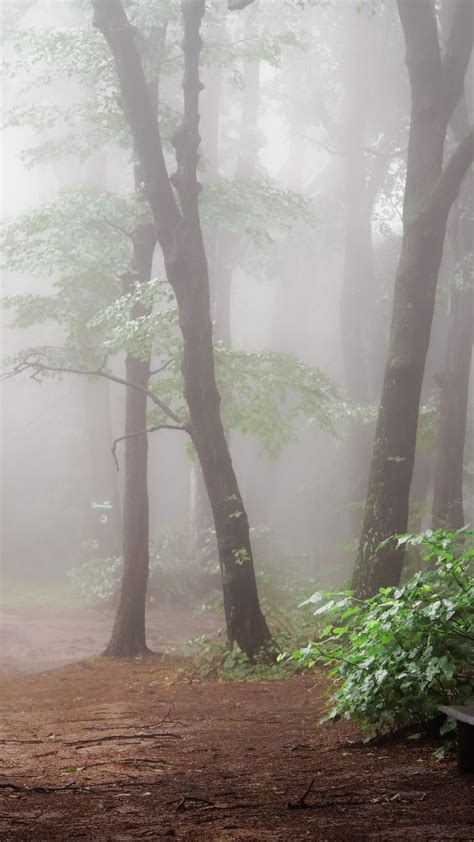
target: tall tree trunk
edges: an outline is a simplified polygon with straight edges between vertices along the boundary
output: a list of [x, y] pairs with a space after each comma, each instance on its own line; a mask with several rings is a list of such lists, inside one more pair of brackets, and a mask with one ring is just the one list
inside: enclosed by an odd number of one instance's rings
[[[125, 460], [123, 523], [123, 570], [120, 594], [111, 640], [104, 654], [115, 657], [136, 656], [147, 652], [145, 625], [146, 593], [149, 569], [149, 509], [147, 475], [148, 448], [147, 425], [147, 391], [150, 374], [150, 359], [140, 359], [127, 352], [125, 365], [127, 382], [135, 384], [126, 388], [125, 433]], [[151, 277], [152, 263], [156, 240], [154, 225], [143, 225], [134, 231], [133, 270], [131, 279], [138, 283], [147, 283]], [[131, 310], [131, 318], [135, 319], [148, 315], [150, 310], [137, 303]]]
[[451, 280], [446, 360], [444, 370], [438, 377], [440, 404], [439, 408], [440, 414], [432, 516], [433, 528], [443, 527], [454, 530], [464, 527], [463, 488], [464, 449], [466, 433], [469, 386], [473, 338], [473, 317], [474, 293], [471, 274], [472, 260], [472, 191], [473, 181], [471, 176], [467, 181], [463, 199], [455, 209], [455, 217], [452, 221], [452, 241], [455, 263], [453, 275]]
[[180, 199], [179, 208], [172, 190], [165, 163], [158, 124], [152, 109], [134, 34], [119, 0], [92, 0], [95, 12], [94, 23], [101, 30], [113, 53], [119, 78], [124, 108], [133, 136], [143, 173], [144, 184], [154, 219], [157, 237], [163, 251], [167, 276], [176, 296], [184, 347], [182, 365], [185, 398], [189, 407], [192, 438], [198, 455], [212, 508], [222, 573], [225, 612], [228, 637], [231, 644], [235, 642], [251, 657], [271, 637], [259, 605], [247, 517], [234, 471], [220, 415], [220, 398], [215, 379], [208, 271], [199, 216], [198, 197], [200, 189], [196, 176], [199, 144], [199, 59], [201, 47], [200, 27], [204, 9], [204, 0], [182, 0], [184, 28], [184, 120], [174, 136], [178, 171], [171, 177]]
[[[342, 139], [344, 199], [344, 262], [340, 312], [342, 355], [347, 393], [351, 402], [363, 406], [379, 398], [378, 363], [381, 339], [375, 304], [377, 294], [375, 278], [372, 230], [373, 208], [389, 164], [389, 157], [366, 155], [367, 125], [378, 107], [383, 109], [381, 85], [377, 78], [383, 75], [383, 66], [389, 44], [391, 9], [388, 3], [382, 15], [374, 15], [349, 3], [345, 10], [348, 26], [344, 73], [345, 81], [344, 121]], [[349, 491], [352, 537], [358, 541], [361, 530], [374, 430], [373, 425], [353, 418], [348, 424], [347, 440]]]
[[[214, 339], [223, 342], [229, 349], [232, 345], [232, 331], [231, 327], [233, 274], [241, 237], [237, 232], [209, 232], [206, 237], [206, 252], [209, 256], [208, 260], [212, 307], [214, 314]], [[259, 62], [246, 62], [244, 69], [245, 82], [238, 156], [235, 171], [235, 178], [250, 179], [254, 173], [259, 145], [257, 134], [257, 127], [259, 104]], [[207, 167], [211, 177], [218, 178], [219, 148], [219, 107], [221, 99], [221, 85], [219, 75], [214, 71], [207, 82], [210, 88], [206, 97], [204, 139]], [[192, 466], [193, 505], [191, 511], [192, 534], [191, 539], [192, 552], [200, 555], [206, 546], [212, 516], [205, 484], [199, 466]], [[226, 397], [225, 393], [222, 398], [225, 404]]]
[[404, 560], [404, 548], [389, 542], [381, 548], [382, 541], [407, 528], [409, 494], [414, 462], [420, 395], [433, 315], [437, 281], [441, 261], [448, 214], [473, 157], [474, 138], [472, 132], [460, 143], [443, 169], [443, 155], [448, 123], [463, 92], [464, 78], [472, 48], [472, 27], [473, 7], [470, 0], [458, 0], [444, 58], [441, 57], [436, 23], [430, 0], [398, 0], [398, 7], [406, 42], [406, 55], [412, 95], [412, 100], [404, 207], [402, 250], [395, 283], [393, 313], [389, 346], [371, 464], [363, 529], [353, 577], [352, 587], [360, 595], [373, 594], [380, 587], [398, 584]]
[[[219, 68], [204, 68], [204, 88], [201, 99], [201, 132], [207, 178], [210, 181], [218, 179], [220, 110], [222, 99], [222, 81]], [[204, 553], [212, 553], [213, 548], [217, 554], [217, 548], [208, 542], [213, 521], [212, 512], [206, 487], [199, 462], [195, 461], [190, 466], [190, 551], [193, 558], [202, 558]], [[205, 248], [208, 262], [211, 297], [215, 300], [214, 291], [217, 277], [218, 249], [219, 232], [215, 229], [205, 231]], [[214, 37], [222, 37], [221, 26]], [[216, 320], [214, 307], [214, 322]]]

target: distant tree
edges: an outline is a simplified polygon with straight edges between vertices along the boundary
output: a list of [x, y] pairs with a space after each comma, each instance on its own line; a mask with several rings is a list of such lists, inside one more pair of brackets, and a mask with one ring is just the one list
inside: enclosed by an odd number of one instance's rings
[[[444, 368], [437, 376], [439, 395], [439, 423], [434, 484], [432, 516], [433, 528], [444, 527], [451, 530], [461, 529], [465, 524], [463, 500], [464, 454], [467, 422], [468, 400], [473, 338], [474, 292], [472, 269], [474, 256], [472, 231], [473, 217], [473, 191], [474, 185], [472, 170], [467, 176], [459, 197], [452, 209], [448, 229], [452, 268], [449, 295], [449, 311], [447, 319], [447, 333], [446, 354]], [[454, 136], [458, 141], [467, 133], [469, 124], [467, 104], [465, 96], [461, 101], [451, 121]]]
[[430, 0], [398, 0], [398, 7], [406, 44], [406, 55], [412, 98], [403, 220], [402, 250], [395, 283], [392, 325], [371, 465], [363, 529], [352, 584], [359, 596], [374, 593], [381, 587], [398, 583], [404, 560], [404, 548], [390, 542], [380, 547], [381, 542], [396, 533], [405, 531], [407, 526], [409, 494], [414, 462], [420, 396], [432, 322], [437, 282], [449, 212], [473, 158], [474, 138], [472, 131], [460, 142], [443, 167], [444, 149], [449, 122], [463, 93], [464, 79], [472, 49], [472, 28], [474, 8], [470, 0], [459, 0], [455, 5], [450, 34], [442, 57], [436, 21]]

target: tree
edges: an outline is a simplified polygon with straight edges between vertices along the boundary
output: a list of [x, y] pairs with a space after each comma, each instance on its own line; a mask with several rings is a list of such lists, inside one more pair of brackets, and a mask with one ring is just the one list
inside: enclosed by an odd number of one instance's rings
[[[472, 173], [469, 173], [458, 200], [452, 210], [448, 229], [453, 265], [449, 295], [448, 330], [444, 370], [437, 375], [439, 391], [439, 422], [434, 484], [432, 516], [433, 529], [443, 527], [453, 531], [464, 527], [463, 487], [464, 449], [466, 434], [469, 386], [473, 338], [474, 292], [472, 277], [472, 200], [473, 182]], [[465, 96], [461, 101], [451, 121], [454, 136], [458, 141], [467, 132], [469, 123]]]
[[409, 494], [414, 462], [420, 395], [433, 315], [437, 282], [449, 212], [473, 158], [474, 136], [472, 131], [460, 142], [443, 167], [443, 157], [448, 125], [463, 92], [464, 79], [472, 48], [473, 5], [469, 0], [457, 0], [444, 58], [441, 53], [436, 20], [429, 0], [398, 0], [398, 7], [406, 44], [406, 56], [412, 99], [403, 218], [402, 249], [395, 284], [391, 331], [371, 464], [363, 528], [352, 583], [354, 590], [360, 595], [375, 593], [380, 587], [398, 583], [404, 560], [404, 548], [389, 542], [380, 548], [381, 541], [407, 529]]
[[[123, 570], [120, 593], [111, 639], [104, 654], [115, 657], [136, 656], [147, 652], [145, 624], [146, 595], [149, 570], [149, 509], [147, 476], [148, 470], [147, 393], [149, 387], [151, 346], [141, 359], [128, 350], [125, 363], [125, 378], [129, 384], [126, 389], [125, 432], [125, 468], [123, 522]], [[133, 273], [124, 291], [131, 292], [131, 281], [139, 286], [150, 282], [156, 239], [154, 227], [149, 223], [135, 228], [133, 236]], [[137, 302], [131, 309], [131, 319], [138, 319], [149, 314], [152, 310]]]
[[165, 164], [159, 127], [152, 110], [142, 66], [133, 32], [119, 0], [93, 0], [94, 24], [103, 34], [113, 54], [120, 83], [124, 107], [142, 169], [145, 187], [153, 216], [157, 237], [163, 252], [167, 276], [176, 296], [183, 339], [182, 370], [185, 396], [190, 412], [191, 434], [200, 462], [213, 513], [222, 573], [227, 632], [230, 644], [236, 642], [251, 658], [271, 637], [259, 604], [249, 534], [249, 525], [225, 437], [219, 409], [220, 398], [215, 378], [207, 264], [199, 217], [197, 169], [199, 141], [199, 56], [201, 48], [200, 28], [205, 4], [199, 0], [184, 0], [182, 5], [184, 32], [183, 120], [174, 136], [177, 166], [172, 182], [177, 191], [181, 208], [175, 199]]

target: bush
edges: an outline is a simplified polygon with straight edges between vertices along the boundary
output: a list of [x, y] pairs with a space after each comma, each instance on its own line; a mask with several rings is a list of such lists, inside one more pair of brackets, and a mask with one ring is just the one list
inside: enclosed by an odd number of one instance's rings
[[[150, 548], [148, 596], [151, 601], [159, 603], [165, 602], [188, 607], [205, 598], [215, 597], [220, 591], [220, 576], [218, 563], [210, 557], [194, 559], [190, 556], [188, 536], [183, 532], [170, 528], [162, 528]], [[102, 602], [112, 602], [117, 599], [121, 581], [123, 562], [122, 556], [88, 560], [67, 572], [74, 589], [86, 604], [96, 604]]]
[[122, 574], [122, 560], [120, 556], [101, 559], [95, 559], [89, 560], [78, 566], [69, 570], [67, 574], [71, 581], [73, 588], [86, 604], [95, 604], [101, 602], [108, 602], [117, 596]]
[[314, 612], [318, 618], [326, 614], [334, 621], [325, 627], [319, 642], [312, 642], [287, 657], [301, 665], [313, 666], [317, 661], [329, 665], [337, 686], [326, 719], [347, 718], [376, 731], [395, 730], [410, 724], [427, 722], [435, 717], [440, 705], [453, 702], [464, 703], [474, 695], [474, 619], [473, 532], [435, 530], [416, 536], [395, 536], [395, 541], [425, 547], [424, 561], [433, 568], [416, 574], [400, 588], [382, 588], [377, 595], [365, 601], [358, 600], [349, 592], [333, 594], [313, 594], [306, 603], [326, 602]]

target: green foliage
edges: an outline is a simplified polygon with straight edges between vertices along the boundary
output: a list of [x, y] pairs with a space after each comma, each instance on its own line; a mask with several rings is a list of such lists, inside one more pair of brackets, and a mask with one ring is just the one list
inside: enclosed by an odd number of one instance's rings
[[203, 225], [213, 230], [225, 230], [245, 234], [259, 245], [271, 241], [271, 235], [276, 231], [289, 231], [298, 220], [314, 227], [316, 221], [311, 203], [304, 195], [281, 187], [268, 176], [252, 179], [222, 178], [205, 185], [200, 202]]
[[79, 287], [87, 280], [96, 282], [105, 277], [112, 278], [129, 269], [131, 244], [130, 237], [136, 224], [148, 220], [148, 210], [137, 194], [120, 196], [100, 188], [87, 185], [61, 190], [54, 200], [38, 209], [33, 210], [14, 220], [8, 220], [2, 225], [0, 245], [3, 256], [2, 267], [11, 271], [28, 272], [42, 279], [50, 278]]
[[[151, 603], [160, 603], [167, 602], [173, 605], [193, 606], [205, 599], [215, 598], [220, 582], [218, 562], [212, 558], [196, 558], [190, 553], [189, 537], [186, 533], [170, 527], [159, 530], [150, 549], [148, 597]], [[110, 602], [117, 599], [122, 575], [123, 560], [120, 556], [103, 559], [90, 559], [67, 572], [75, 591], [85, 604], [94, 605], [103, 602]]]
[[381, 589], [377, 595], [365, 601], [358, 601], [351, 593], [313, 594], [306, 604], [324, 603], [314, 612], [317, 617], [325, 616], [329, 618], [320, 640], [281, 657], [310, 667], [319, 662], [329, 666], [336, 685], [327, 719], [349, 718], [373, 730], [396, 729], [414, 723], [424, 723], [436, 716], [439, 706], [453, 701], [462, 703], [472, 698], [474, 691], [473, 659], [474, 649], [474, 579], [472, 564], [474, 556], [473, 533], [437, 531], [416, 535], [394, 536], [398, 542], [423, 546], [425, 550], [424, 560], [434, 568], [417, 574], [401, 587]]
[[68, 571], [68, 576], [76, 593], [80, 596], [84, 603], [93, 605], [103, 602], [108, 602], [117, 596], [121, 580], [123, 563], [121, 557], [111, 557], [103, 559], [91, 559]]
[[226, 428], [239, 430], [243, 433], [257, 436], [262, 444], [263, 451], [272, 456], [277, 456], [284, 445], [295, 439], [295, 426], [297, 419], [306, 418], [316, 423], [330, 434], [334, 434], [334, 409], [337, 398], [337, 390], [333, 383], [316, 368], [305, 364], [292, 355], [272, 351], [250, 352], [226, 349], [221, 343], [215, 347], [216, 371], [219, 388], [226, 397], [223, 407]]
[[289, 47], [304, 49], [304, 45], [300, 38], [292, 31], [288, 30], [274, 33], [265, 32], [261, 34], [256, 33], [247, 37], [230, 40], [223, 38], [215, 39], [210, 35], [204, 38], [204, 46], [202, 56], [202, 65], [212, 67], [217, 72], [219, 68], [237, 89], [243, 90], [245, 81], [240, 68], [242, 62], [264, 62], [274, 68], [280, 67], [284, 50]]
[[214, 636], [202, 635], [188, 642], [197, 670], [202, 677], [209, 678], [217, 678], [224, 681], [256, 681], [278, 679], [284, 678], [286, 674], [283, 665], [275, 662], [274, 645], [272, 640], [272, 648], [264, 649], [258, 653], [255, 659], [250, 660], [247, 655], [238, 648], [231, 648], [223, 639], [223, 630]]

